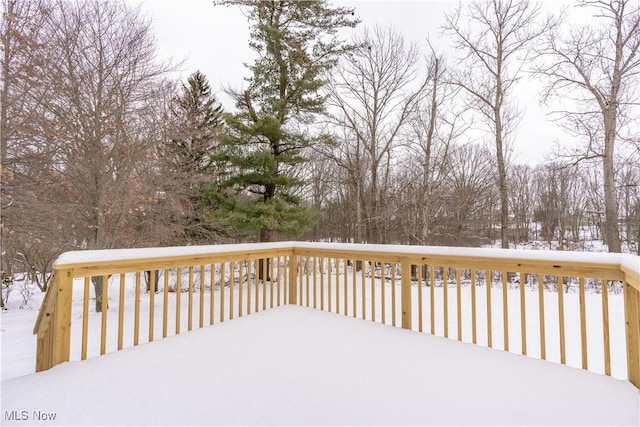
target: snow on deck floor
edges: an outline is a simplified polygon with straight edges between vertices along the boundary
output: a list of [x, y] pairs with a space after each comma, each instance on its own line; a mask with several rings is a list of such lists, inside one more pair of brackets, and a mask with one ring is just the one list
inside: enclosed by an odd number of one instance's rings
[[[577, 369], [490, 349], [297, 306], [284, 306], [199, 330], [80, 362], [65, 363], [48, 371], [2, 382], [2, 424], [9, 425], [411, 425], [640, 425], [640, 392], [627, 382]], [[33, 418], [43, 414], [55, 414], [55, 421], [38, 421]]]

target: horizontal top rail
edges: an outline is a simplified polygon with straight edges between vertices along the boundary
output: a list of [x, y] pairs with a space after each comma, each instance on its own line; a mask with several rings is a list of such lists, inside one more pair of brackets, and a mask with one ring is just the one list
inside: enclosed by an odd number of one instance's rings
[[578, 275], [613, 280], [626, 280], [635, 288], [640, 290], [640, 257], [628, 254], [525, 250], [512, 249], [443, 247], [391, 245], [348, 244], [295, 242], [293, 247], [296, 254], [334, 256], [343, 253], [353, 257], [362, 256], [374, 261], [399, 262], [403, 259], [415, 263], [434, 263], [453, 267], [534, 272], [555, 275]]
[[142, 266], [146, 269], [172, 267], [188, 263], [197, 264], [211, 259], [220, 260], [241, 255], [254, 259], [271, 255], [275, 252], [281, 255], [303, 255], [336, 256], [347, 255], [351, 258], [362, 256], [374, 261], [398, 262], [402, 259], [415, 263], [438, 263], [456, 267], [500, 270], [505, 269], [563, 275], [587, 275], [594, 278], [623, 279], [640, 291], [640, 257], [630, 254], [527, 250], [511, 249], [442, 247], [370, 244], [320, 243], [306, 242], [273, 242], [269, 243], [235, 244], [129, 249], [76, 251], [63, 253], [54, 264], [54, 270], [73, 269], [75, 277], [79, 277], [108, 272], [116, 273], [137, 266]]
[[606, 276], [607, 279], [626, 278], [635, 288], [640, 290], [640, 257], [629, 254], [605, 253], [594, 253], [485, 248], [436, 247], [422, 246], [346, 244], [323, 243], [293, 242], [293, 249], [296, 254], [310, 254], [314, 252], [319, 255], [323, 254], [348, 254], [352, 257], [360, 255], [369, 259], [377, 258], [387, 261], [399, 261], [403, 258], [411, 262], [440, 263], [453, 267], [499, 269], [531, 270], [551, 274]]
[[276, 254], [283, 256], [292, 255], [293, 249], [291, 243], [279, 243], [238, 244], [231, 244], [200, 246], [163, 247], [155, 248], [115, 249], [78, 251], [66, 252], [60, 255], [54, 264], [54, 270], [74, 269], [74, 277], [80, 277], [101, 274], [125, 272], [137, 267], [141, 267], [145, 270], [160, 268], [166, 268], [207, 263], [214, 260], [220, 262], [241, 257], [248, 259], [255, 259]]

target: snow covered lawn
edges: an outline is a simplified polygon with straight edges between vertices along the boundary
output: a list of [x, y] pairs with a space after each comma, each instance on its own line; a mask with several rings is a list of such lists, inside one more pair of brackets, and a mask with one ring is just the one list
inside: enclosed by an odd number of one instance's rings
[[[303, 307], [288, 305], [81, 362], [65, 363], [47, 371], [2, 382], [2, 424], [10, 425], [390, 425], [640, 425], [640, 392], [628, 382], [557, 364]], [[44, 415], [56, 420], [36, 421]]]

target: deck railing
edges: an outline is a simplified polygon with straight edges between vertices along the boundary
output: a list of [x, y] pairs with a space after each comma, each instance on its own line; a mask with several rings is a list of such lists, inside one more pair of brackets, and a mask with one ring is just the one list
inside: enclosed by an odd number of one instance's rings
[[[76, 252], [64, 253], [57, 262], [33, 332], [37, 335], [36, 371], [44, 370], [73, 358], [82, 359], [161, 338], [188, 330], [247, 315], [284, 304], [296, 304], [531, 356], [623, 378], [640, 388], [640, 258], [632, 255], [433, 247], [285, 242], [280, 243]], [[101, 313], [88, 309], [93, 294], [91, 283], [103, 283], [104, 297], [99, 302]]]

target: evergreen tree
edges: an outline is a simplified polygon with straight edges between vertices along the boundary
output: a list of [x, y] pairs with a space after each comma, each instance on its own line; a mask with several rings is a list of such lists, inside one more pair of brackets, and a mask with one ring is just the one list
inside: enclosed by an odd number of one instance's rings
[[182, 85], [182, 93], [174, 99], [172, 112], [176, 119], [176, 126], [173, 137], [167, 148], [167, 154], [174, 168], [184, 172], [203, 173], [211, 172], [214, 167], [212, 157], [218, 146], [218, 136], [221, 125], [222, 108], [211, 93], [211, 89], [206, 77], [200, 71], [196, 71], [188, 78], [187, 83]]
[[209, 243], [223, 231], [212, 221], [210, 213], [213, 207], [203, 195], [203, 190], [208, 184], [215, 183], [219, 178], [219, 171], [213, 159], [218, 152], [220, 134], [222, 126], [222, 109], [212, 92], [206, 76], [197, 70], [188, 78], [187, 83], [182, 85], [182, 92], [173, 99], [171, 111], [173, 116], [173, 129], [171, 138], [164, 148], [163, 156], [168, 168], [168, 191], [177, 202], [183, 228], [182, 243]]
[[324, 111], [324, 97], [319, 93], [324, 84], [323, 75], [335, 65], [340, 55], [352, 48], [337, 37], [337, 29], [345, 27], [354, 27], [358, 22], [352, 9], [330, 7], [326, 1], [226, 0], [219, 4], [242, 6], [251, 24], [250, 47], [259, 54], [253, 65], [248, 66], [252, 73], [247, 90], [233, 93], [238, 113], [225, 115], [227, 127], [222, 143], [220, 160], [226, 163], [232, 172], [221, 184], [223, 191], [211, 192], [210, 196], [216, 198], [229, 224], [237, 229], [258, 232], [261, 243], [271, 241], [273, 232], [293, 237], [301, 235], [308, 227], [312, 218], [312, 211], [302, 205], [298, 192], [303, 182], [297, 175], [300, 165], [306, 161], [305, 148], [321, 140], [322, 136], [310, 136], [308, 129], [315, 115]]

